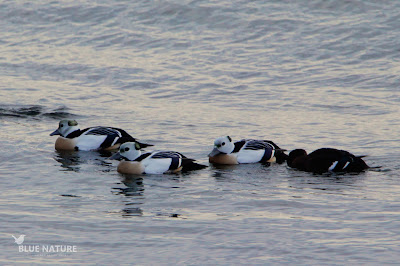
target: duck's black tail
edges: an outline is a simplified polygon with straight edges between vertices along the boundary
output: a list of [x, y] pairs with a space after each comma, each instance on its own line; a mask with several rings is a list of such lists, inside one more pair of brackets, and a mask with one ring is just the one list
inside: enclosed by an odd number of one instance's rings
[[290, 157], [284, 152], [287, 150], [281, 149], [275, 149], [275, 153], [276, 161], [278, 164], [281, 164], [285, 162]]
[[367, 156], [357, 156], [354, 161], [354, 166], [352, 166], [355, 170], [356, 172], [360, 172], [366, 169], [371, 168], [372, 167], [368, 166], [362, 158]]
[[372, 170], [370, 169], [374, 170], [372, 169], [379, 169], [383, 167], [381, 166], [370, 166], [366, 164], [362, 158], [369, 156], [367, 155], [362, 155], [360, 156], [356, 156], [356, 160], [355, 161], [359, 164], [362, 169], [362, 170], [367, 169]]
[[129, 142], [137, 142], [140, 146], [140, 148], [145, 148], [149, 146], [154, 146], [151, 144], [142, 143], [138, 141], [124, 130], [119, 128], [111, 128], [117, 130], [121, 133], [121, 137], [117, 140], [117, 143], [124, 144], [122, 143]]
[[136, 144], [137, 142], [140, 146], [140, 148], [145, 148], [151, 146], [155, 146], [151, 144], [149, 144], [138, 142], [136, 139]]
[[119, 138], [117, 142], [118, 143], [122, 144], [126, 142], [135, 142], [139, 144], [141, 149], [144, 148], [151, 146], [153, 146], [152, 144], [142, 143], [138, 141], [134, 138], [129, 136], [129, 137], [122, 136], [124, 137]]
[[288, 155], [286, 154], [285, 153], [286, 150], [285, 149], [281, 149], [278, 145], [273, 142], [269, 140], [264, 140], [264, 142], [266, 142], [270, 144], [274, 147], [275, 151], [275, 155], [274, 155], [278, 164], [282, 164], [283, 163], [288, 159]]
[[194, 159], [184, 158], [182, 160], [182, 172], [190, 171], [195, 170], [200, 170], [206, 168], [208, 167], [205, 165], [200, 164], [196, 163]]

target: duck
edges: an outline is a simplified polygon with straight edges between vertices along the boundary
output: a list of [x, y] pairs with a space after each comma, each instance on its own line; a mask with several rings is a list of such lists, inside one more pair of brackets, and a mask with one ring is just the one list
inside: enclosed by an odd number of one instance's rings
[[119, 148], [122, 143], [130, 141], [135, 141], [143, 148], [154, 145], [138, 142], [124, 130], [119, 128], [98, 126], [94, 127], [90, 127], [82, 130], [80, 129], [76, 120], [61, 120], [59, 123], [58, 129], [51, 133], [50, 136], [59, 135], [55, 143], [55, 149], [59, 151], [65, 150], [66, 151], [78, 151], [115, 150]]
[[276, 162], [280, 164], [286, 160], [287, 156], [281, 148], [273, 142], [268, 140], [243, 139], [233, 143], [231, 136], [223, 136], [215, 139], [213, 150], [208, 155], [210, 163], [230, 165], [238, 164], [257, 163], [259, 162], [264, 163]]
[[117, 171], [122, 174], [134, 174], [138, 175], [143, 174], [155, 174], [176, 173], [203, 169], [208, 166], [196, 163], [194, 159], [188, 158], [181, 153], [173, 151], [155, 151], [142, 153], [141, 146], [138, 142], [126, 142], [121, 145], [118, 152], [111, 156], [109, 159], [121, 160], [117, 167]]
[[321, 148], [314, 151], [309, 154], [303, 149], [296, 149], [291, 151], [288, 156], [287, 163], [289, 167], [308, 172], [319, 173], [319, 174], [327, 172], [361, 172], [369, 168], [370, 168], [365, 162], [362, 158], [366, 156], [356, 156], [351, 153], [347, 151], [333, 148]]

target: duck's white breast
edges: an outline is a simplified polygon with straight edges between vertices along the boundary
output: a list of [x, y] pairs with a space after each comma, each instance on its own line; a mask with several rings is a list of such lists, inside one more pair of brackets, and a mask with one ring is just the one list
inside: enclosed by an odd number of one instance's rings
[[237, 159], [239, 163], [243, 164], [246, 163], [254, 163], [258, 162], [263, 158], [265, 151], [266, 150], [240, 150], [238, 153]]
[[164, 173], [168, 171], [171, 164], [172, 160], [171, 158], [163, 158], [158, 159], [146, 158], [147, 159], [143, 160], [143, 164], [145, 167], [145, 173], [150, 174], [160, 174]]
[[101, 144], [103, 143], [107, 136], [103, 135], [82, 135], [77, 138], [76, 139], [77, 143], [76, 146], [78, 146], [79, 150], [89, 151], [91, 150], [95, 150], [99, 149]]

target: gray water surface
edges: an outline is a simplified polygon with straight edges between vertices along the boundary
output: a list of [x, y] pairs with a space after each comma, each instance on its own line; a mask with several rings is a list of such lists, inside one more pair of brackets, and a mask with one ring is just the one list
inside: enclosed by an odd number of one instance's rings
[[[0, 187], [0, 261], [1, 265], [22, 264], [183, 265], [369, 265], [398, 264], [400, 257], [400, 184], [399, 180], [400, 82], [400, 1], [324, 1], [111, 1], [1, 1], [0, 6]], [[54, 150], [55, 138], [48, 136], [64, 118], [76, 119], [82, 128], [100, 125], [123, 128], [135, 137], [161, 150], [175, 150], [208, 165], [207, 157], [217, 136], [230, 135], [235, 141], [242, 138], [271, 139], [284, 149], [304, 148], [309, 151], [322, 147], [345, 149], [357, 155], [366, 155], [365, 160], [369, 165], [382, 167], [356, 175], [315, 175], [290, 169], [285, 164], [266, 166], [257, 164], [220, 167], [211, 166], [206, 169], [186, 174], [125, 177], [116, 172], [117, 163], [107, 159], [108, 154], [92, 152], [59, 153]], [[25, 234], [24, 246], [74, 245], [78, 252], [21, 252], [11, 235], [17, 236]]]

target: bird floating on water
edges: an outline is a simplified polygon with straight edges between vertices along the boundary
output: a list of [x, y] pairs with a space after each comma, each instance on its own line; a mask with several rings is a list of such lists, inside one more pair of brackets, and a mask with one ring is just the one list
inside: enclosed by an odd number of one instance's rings
[[207, 167], [207, 166], [196, 163], [194, 159], [191, 159], [178, 152], [172, 151], [157, 151], [142, 153], [140, 149], [140, 145], [136, 142], [127, 142], [120, 146], [119, 152], [109, 158], [112, 159], [122, 160], [117, 167], [117, 172], [124, 174], [152, 174], [175, 173], [183, 171], [199, 170]]
[[139, 142], [124, 130], [118, 128], [101, 126], [91, 127], [81, 130], [78, 125], [77, 121], [73, 120], [60, 120], [58, 129], [51, 133], [50, 136], [59, 135], [55, 143], [55, 150], [73, 150], [77, 151], [80, 150], [84, 151], [97, 150], [114, 150], [119, 148], [122, 143], [135, 141], [143, 148], [154, 145], [142, 143]]
[[286, 160], [287, 156], [281, 148], [271, 141], [265, 140], [243, 139], [234, 143], [231, 137], [227, 136], [217, 138], [214, 142], [214, 149], [209, 154], [209, 162], [216, 164], [236, 164], [255, 163], [259, 162], [263, 163], [272, 162], [282, 163]]

